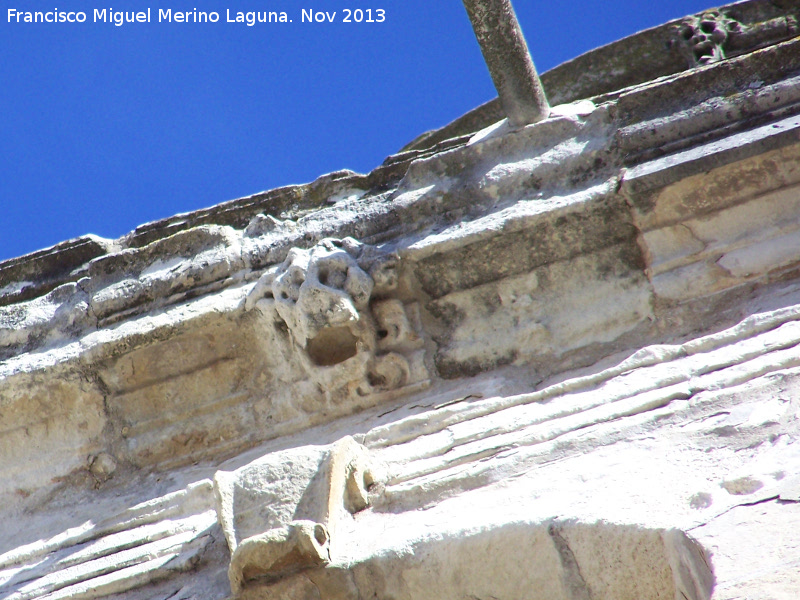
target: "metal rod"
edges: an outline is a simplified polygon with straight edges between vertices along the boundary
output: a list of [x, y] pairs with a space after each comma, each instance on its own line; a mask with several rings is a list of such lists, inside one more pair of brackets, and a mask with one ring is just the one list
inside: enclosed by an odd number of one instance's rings
[[510, 124], [516, 128], [548, 118], [550, 112], [549, 105], [510, 0], [463, 0], [484, 58]]

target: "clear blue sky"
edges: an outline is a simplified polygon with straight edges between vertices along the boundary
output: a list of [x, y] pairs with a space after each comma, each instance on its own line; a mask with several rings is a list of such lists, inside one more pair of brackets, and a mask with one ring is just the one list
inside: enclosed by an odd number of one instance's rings
[[[367, 172], [420, 133], [445, 124], [495, 95], [461, 0], [197, 0], [171, 3], [154, 0], [4, 0], [0, 37], [0, 260], [20, 255], [87, 233], [115, 238], [143, 223], [279, 186], [310, 181], [321, 174], [343, 168]], [[540, 73], [595, 47], [710, 6], [701, 0], [561, 0], [514, 0], [514, 5]], [[9, 10], [85, 11], [86, 23], [25, 24], [7, 21]], [[216, 11], [221, 15], [218, 23], [158, 23], [158, 9]], [[228, 9], [233, 17], [239, 11], [286, 11], [293, 23], [253, 25], [225, 22]], [[144, 12], [149, 6], [153, 23], [93, 23], [93, 8]], [[341, 23], [346, 9], [385, 9], [384, 23]], [[300, 23], [303, 8], [337, 13], [335, 24]]]

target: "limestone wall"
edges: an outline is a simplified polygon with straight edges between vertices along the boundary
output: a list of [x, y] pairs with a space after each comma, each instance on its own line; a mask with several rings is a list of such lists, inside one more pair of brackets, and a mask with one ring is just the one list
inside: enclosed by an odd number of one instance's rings
[[[584, 56], [544, 77], [565, 100], [546, 121], [515, 130], [490, 120], [491, 106], [420, 140], [367, 175], [343, 172], [143, 226], [116, 241], [90, 236], [0, 264], [0, 531], [0, 598], [343, 598], [792, 599], [800, 587], [798, 396], [800, 293], [800, 39], [794, 36], [800, 3], [751, 1], [663, 26]], [[616, 76], [569, 87], [569, 76], [591, 64]], [[706, 21], [729, 35], [709, 46], [694, 39]], [[614, 66], [643, 47], [627, 74]]]

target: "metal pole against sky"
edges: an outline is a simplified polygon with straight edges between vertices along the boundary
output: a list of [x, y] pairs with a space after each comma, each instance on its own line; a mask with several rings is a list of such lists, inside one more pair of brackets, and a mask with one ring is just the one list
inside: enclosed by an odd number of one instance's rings
[[463, 0], [483, 55], [509, 122], [513, 127], [520, 127], [549, 117], [550, 108], [510, 0]]

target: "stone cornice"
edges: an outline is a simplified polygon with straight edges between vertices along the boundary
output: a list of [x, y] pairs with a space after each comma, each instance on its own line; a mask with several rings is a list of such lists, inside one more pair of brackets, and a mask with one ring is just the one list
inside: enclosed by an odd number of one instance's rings
[[[0, 522], [0, 596], [12, 599], [191, 597], [201, 600], [287, 598], [403, 598], [528, 597], [532, 589], [549, 598], [733, 599], [754, 590], [776, 597], [796, 586], [800, 485], [798, 407], [800, 368], [800, 38], [792, 36], [799, 3], [754, 0], [671, 23], [578, 58], [549, 77], [587, 70], [593, 77], [561, 83], [569, 98], [541, 122], [514, 130], [487, 106], [389, 159], [367, 176], [346, 171], [141, 226], [117, 241], [88, 236], [0, 264]], [[621, 67], [605, 80], [598, 64]]]
[[[380, 169], [367, 177], [341, 171], [321, 178], [312, 184], [281, 189], [147, 225], [114, 242], [87, 237], [2, 264], [5, 306], [0, 324], [8, 333], [3, 339], [4, 356], [48, 346], [147, 311], [157, 309], [251, 280], [263, 269], [282, 261], [291, 247], [310, 247], [324, 237], [351, 237], [381, 244], [411, 236], [428, 237], [427, 230], [467, 219], [473, 232], [481, 222], [496, 222], [504, 214], [497, 209], [518, 201], [537, 201], [545, 211], [573, 195], [578, 203], [584, 191], [603, 181], [622, 181], [625, 192], [668, 186], [670, 182], [796, 141], [800, 95], [794, 78], [780, 79], [779, 73], [800, 69], [799, 41], [793, 40], [739, 58], [711, 65], [623, 92], [596, 108], [582, 108], [584, 115], [556, 116], [519, 132], [494, 135], [488, 139], [405, 162], [403, 178], [381, 193], [380, 188], [391, 183]], [[619, 220], [629, 220], [622, 205]], [[458, 189], [451, 184], [458, 173]], [[718, 94], [709, 98], [708, 87]], [[702, 97], [693, 90], [706, 89]]]

